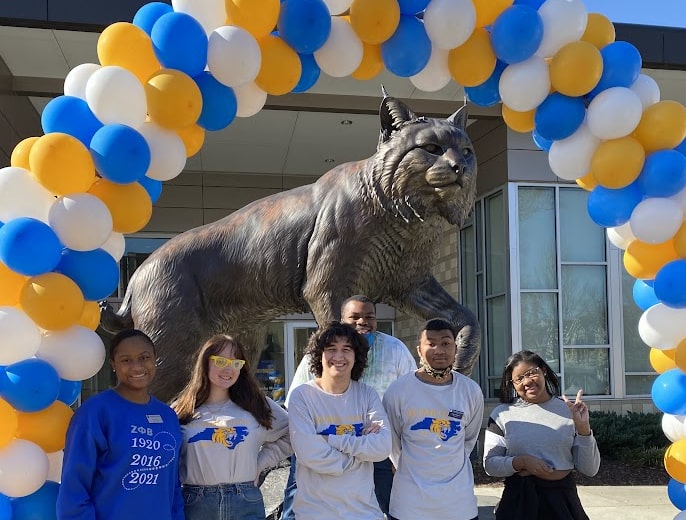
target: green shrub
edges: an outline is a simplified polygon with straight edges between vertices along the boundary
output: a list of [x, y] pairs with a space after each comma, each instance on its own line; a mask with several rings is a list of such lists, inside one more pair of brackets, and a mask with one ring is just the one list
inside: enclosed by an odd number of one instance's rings
[[660, 467], [663, 463], [664, 450], [671, 443], [664, 435], [661, 428], [661, 414], [657, 413], [644, 414], [631, 412], [625, 415], [619, 415], [613, 412], [590, 412], [590, 422], [602, 457], [621, 461], [633, 465], [647, 467]]

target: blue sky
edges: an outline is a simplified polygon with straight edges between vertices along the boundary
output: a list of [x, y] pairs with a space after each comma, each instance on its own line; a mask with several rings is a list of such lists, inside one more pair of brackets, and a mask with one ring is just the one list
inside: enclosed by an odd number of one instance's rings
[[686, 28], [686, 0], [583, 0], [588, 11], [602, 13], [614, 22], [637, 24]]

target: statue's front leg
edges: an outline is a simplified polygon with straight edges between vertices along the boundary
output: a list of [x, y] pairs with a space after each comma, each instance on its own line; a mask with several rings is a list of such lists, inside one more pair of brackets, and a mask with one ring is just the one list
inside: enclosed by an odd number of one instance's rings
[[431, 277], [421, 283], [410, 288], [402, 297], [389, 303], [404, 312], [415, 315], [421, 319], [442, 318], [450, 322], [457, 330], [456, 344], [457, 350], [454, 367], [459, 372], [466, 375], [470, 375], [478, 359], [480, 352], [480, 327], [475, 315], [467, 308], [460, 304], [439, 284], [435, 278]]

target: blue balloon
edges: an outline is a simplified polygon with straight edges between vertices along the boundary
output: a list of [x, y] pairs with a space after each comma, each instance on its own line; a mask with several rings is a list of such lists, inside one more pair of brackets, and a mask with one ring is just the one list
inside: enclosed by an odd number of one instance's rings
[[655, 290], [653, 286], [653, 281], [637, 279], [634, 283], [632, 292], [634, 301], [641, 310], [645, 311], [660, 301], [655, 294]]
[[27, 496], [12, 499], [13, 516], [11, 520], [56, 520], [56, 505], [57, 497], [60, 485], [52, 481], [46, 481], [37, 491]]
[[212, 131], [221, 130], [229, 126], [236, 116], [237, 110], [237, 99], [233, 89], [219, 82], [209, 72], [205, 71], [194, 78], [194, 79], [200, 90], [202, 97], [202, 110], [197, 122], [198, 125], [207, 130]]
[[543, 138], [535, 129], [532, 132], [532, 138], [536, 146], [541, 150], [545, 151], [549, 151], [554, 141]]
[[74, 381], [62, 379], [60, 380], [59, 393], [57, 399], [62, 402], [69, 406], [70, 406], [76, 402], [81, 393], [82, 385], [82, 381]]
[[686, 156], [686, 138], [674, 149]]
[[590, 93], [591, 98], [610, 87], [630, 87], [639, 76], [642, 64], [642, 59], [640, 54], [636, 47], [627, 42], [621, 41], [617, 41], [607, 45], [600, 51], [603, 61], [603, 71], [599, 82]]
[[513, 5], [501, 13], [494, 22], [491, 31], [491, 42], [496, 56], [505, 63], [512, 64], [524, 61], [532, 56], [538, 48], [543, 38], [543, 21], [535, 9], [526, 5]]
[[64, 133], [74, 137], [88, 147], [94, 134], [103, 126], [90, 109], [86, 101], [80, 98], [72, 96], [60, 96], [51, 100], [44, 109], [41, 116], [41, 122], [42, 128], [45, 134], [56, 132]]
[[401, 15], [397, 29], [391, 37], [381, 45], [382, 58], [388, 70], [398, 76], [403, 77], [410, 77], [420, 72], [427, 64], [430, 58], [432, 50], [432, 45], [422, 22], [413, 16]]
[[476, 105], [488, 107], [493, 106], [500, 102], [499, 85], [500, 78], [507, 64], [498, 59], [494, 71], [488, 79], [483, 83], [474, 87], [465, 87], [465, 93], [470, 101]]
[[162, 181], [156, 180], [145, 176], [138, 180], [138, 181], [147, 192], [153, 204], [157, 202], [161, 196], [163, 185]]
[[415, 15], [425, 10], [428, 5], [430, 0], [398, 0], [400, 11], [402, 15]]
[[102, 177], [114, 183], [121, 184], [128, 184], [137, 181], [144, 176], [150, 166], [151, 154], [149, 146], [145, 138], [136, 130], [126, 125], [120, 124], [108, 124], [98, 130], [91, 141], [90, 151], [97, 170]]
[[292, 91], [296, 93], [307, 91], [314, 86], [319, 78], [321, 70], [316, 62], [312, 54], [299, 54], [302, 70], [299, 82], [295, 86]]
[[673, 478], [670, 478], [667, 488], [669, 498], [671, 502], [677, 509], [682, 510], [686, 510], [686, 485], [678, 481]]
[[36, 219], [25, 217], [20, 217], [8, 221], [0, 230], [0, 261], [15, 272], [28, 276], [34, 276], [52, 271], [56, 267], [60, 260], [61, 251], [63, 247], [55, 233], [48, 225]]
[[674, 308], [686, 308], [686, 260], [679, 259], [667, 263], [659, 270], [655, 278], [654, 285], [655, 296], [663, 303]]
[[61, 261], [54, 271], [61, 273], [70, 278], [78, 285], [82, 292], [85, 300], [92, 301], [101, 300], [111, 295], [117, 287], [119, 276], [119, 267], [117, 261], [105, 251], [101, 249], [86, 251], [76, 251], [64, 248]]
[[536, 10], [538, 10], [545, 0], [515, 0], [513, 5], [525, 5], [530, 7]]
[[664, 413], [676, 415], [686, 415], [686, 375], [679, 368], [674, 368], [659, 375], [655, 380], [653, 384], [651, 393], [652, 399], [656, 407]]
[[10, 499], [7, 496], [0, 494], [0, 520], [12, 520], [12, 507]]
[[648, 155], [646, 159], [642, 170], [636, 181], [644, 193], [646, 197], [668, 197], [674, 195], [686, 187], [686, 156], [675, 150], [660, 150]]
[[311, 54], [323, 46], [330, 34], [331, 28], [331, 17], [327, 5], [321, 0], [285, 0], [281, 5], [277, 26], [281, 38], [299, 54]]
[[4, 368], [3, 384], [0, 388], [0, 396], [18, 410], [24, 412], [36, 412], [46, 408], [56, 400], [60, 389], [60, 379], [56, 370], [47, 362], [36, 358], [32, 358], [17, 362]]
[[535, 128], [538, 134], [544, 138], [550, 140], [560, 140], [569, 137], [581, 126], [586, 114], [586, 110], [583, 98], [566, 96], [560, 93], [554, 92], [547, 97], [539, 106], [536, 110], [534, 118]]
[[161, 2], [151, 2], [144, 5], [138, 10], [134, 16], [132, 23], [143, 30], [149, 35], [151, 35], [152, 29], [156, 21], [165, 14], [173, 12], [172, 6]]
[[208, 41], [204, 30], [200, 23], [191, 16], [181, 12], [171, 12], [161, 16], [155, 23], [151, 32], [151, 38], [155, 54], [163, 67], [179, 70], [192, 77], [201, 73], [205, 68], [207, 60]]
[[612, 189], [597, 185], [589, 195], [587, 203], [588, 214], [593, 221], [599, 225], [605, 227], [613, 227], [621, 225], [628, 222], [634, 209], [642, 199], [642, 192], [635, 182], [621, 189]]

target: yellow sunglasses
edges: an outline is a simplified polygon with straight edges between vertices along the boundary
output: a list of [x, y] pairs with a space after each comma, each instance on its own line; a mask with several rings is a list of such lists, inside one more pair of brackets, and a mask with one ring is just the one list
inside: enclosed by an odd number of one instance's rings
[[239, 359], [232, 359], [221, 356], [213, 355], [209, 359], [213, 361], [216, 367], [221, 369], [229, 366], [235, 370], [239, 370], [245, 365], [245, 360]]

